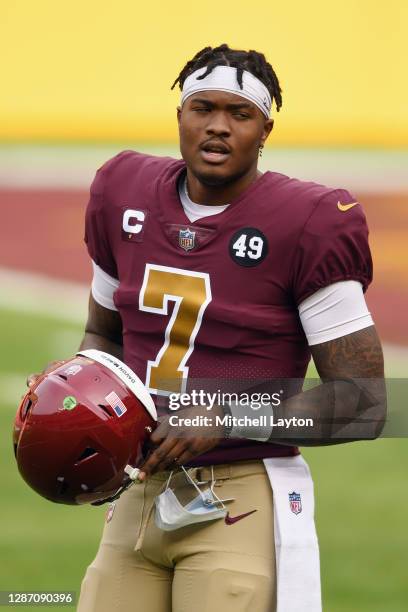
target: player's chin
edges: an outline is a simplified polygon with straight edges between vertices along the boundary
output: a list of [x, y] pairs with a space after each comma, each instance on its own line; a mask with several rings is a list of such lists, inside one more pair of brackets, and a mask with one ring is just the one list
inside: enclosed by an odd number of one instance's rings
[[235, 180], [241, 175], [240, 171], [228, 164], [221, 164], [213, 165], [201, 163], [192, 168], [193, 173], [199, 180], [202, 183], [209, 186], [221, 186], [232, 182]]

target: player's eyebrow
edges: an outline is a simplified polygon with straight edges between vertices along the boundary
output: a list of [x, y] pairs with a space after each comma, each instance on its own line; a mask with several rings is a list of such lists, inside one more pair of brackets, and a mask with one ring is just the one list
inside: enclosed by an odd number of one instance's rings
[[232, 110], [247, 109], [253, 109], [253, 104], [252, 104], [249, 102], [244, 102], [240, 103], [230, 103], [226, 105], [228, 109]]
[[[228, 103], [225, 107], [229, 110], [235, 110], [244, 109], [251, 110], [255, 107], [252, 103], [243, 101], [242, 102], [232, 103]], [[202, 104], [213, 109], [217, 104], [205, 98], [199, 98], [195, 96], [191, 98], [191, 103], [195, 103]]]
[[209, 107], [213, 107], [214, 105], [214, 103], [213, 103], [207, 99], [199, 98], [194, 96], [190, 98], [191, 102], [191, 103], [195, 103], [202, 104]]

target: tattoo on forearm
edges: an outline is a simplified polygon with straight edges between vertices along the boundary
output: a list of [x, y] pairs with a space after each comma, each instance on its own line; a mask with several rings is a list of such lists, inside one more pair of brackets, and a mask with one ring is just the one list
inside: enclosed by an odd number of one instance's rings
[[[289, 399], [281, 408], [282, 416], [311, 416], [315, 424], [311, 432], [293, 429], [293, 438], [279, 439], [279, 432], [272, 432], [272, 439], [284, 444], [289, 442], [306, 445], [336, 444], [361, 439], [373, 439], [380, 435], [386, 418], [386, 392], [384, 378], [383, 356], [380, 342], [374, 326], [331, 341], [313, 346], [312, 353], [318, 372], [324, 384]], [[288, 431], [283, 433], [287, 437]]]
[[328, 342], [323, 343], [312, 347], [312, 354], [320, 376], [324, 380], [331, 380], [345, 378], [382, 378], [384, 374], [383, 357], [381, 345], [375, 327], [373, 326]]

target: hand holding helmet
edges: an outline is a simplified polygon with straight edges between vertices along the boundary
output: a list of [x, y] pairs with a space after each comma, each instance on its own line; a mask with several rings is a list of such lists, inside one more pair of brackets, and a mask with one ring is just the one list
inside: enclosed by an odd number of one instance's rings
[[26, 482], [41, 495], [54, 502], [67, 504], [102, 503], [119, 494], [133, 482], [124, 469], [130, 465], [129, 473], [141, 461], [143, 445], [155, 426], [157, 418], [154, 402], [138, 377], [120, 360], [102, 351], [86, 350], [66, 362], [59, 362], [34, 379], [17, 412], [14, 424], [13, 438], [15, 455], [20, 473]]

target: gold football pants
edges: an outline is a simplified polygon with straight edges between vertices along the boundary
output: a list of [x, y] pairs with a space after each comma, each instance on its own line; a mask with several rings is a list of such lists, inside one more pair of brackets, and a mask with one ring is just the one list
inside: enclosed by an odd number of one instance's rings
[[[165, 532], [156, 527], [154, 519], [155, 508], [154, 499], [165, 487], [170, 472], [162, 472], [151, 477], [146, 484], [134, 485], [117, 500], [111, 520], [106, 523], [97, 555], [88, 568], [82, 583], [80, 599], [77, 610], [81, 612], [234, 612], [275, 612], [276, 591], [272, 491], [262, 460], [255, 460], [214, 466], [215, 486], [214, 490], [220, 499], [235, 498], [226, 504], [230, 518], [239, 520], [227, 522], [223, 519], [187, 526], [171, 532]], [[170, 485], [183, 504], [191, 500], [197, 493], [181, 471], [173, 474]], [[211, 468], [191, 468], [190, 473], [195, 480], [208, 482], [201, 489], [211, 485]], [[245, 517], [238, 516], [253, 510], [257, 511]]]

